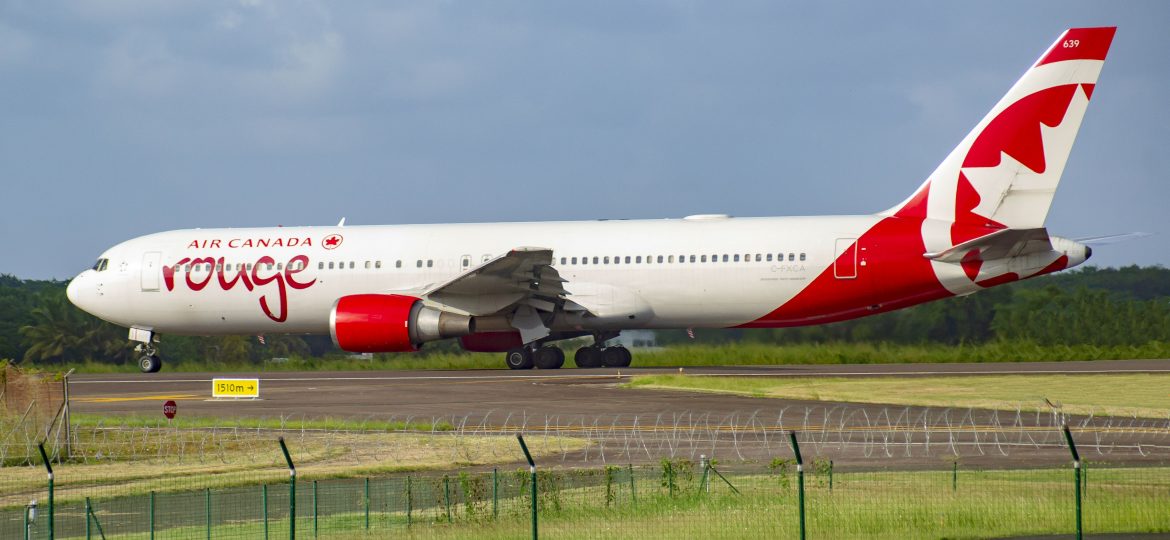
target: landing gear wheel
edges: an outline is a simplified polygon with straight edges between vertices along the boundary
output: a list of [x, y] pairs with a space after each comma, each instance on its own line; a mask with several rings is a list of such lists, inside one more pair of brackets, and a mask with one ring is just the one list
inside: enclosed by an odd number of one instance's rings
[[162, 363], [161, 359], [158, 355], [148, 354], [139, 358], [138, 363], [140, 370], [144, 373], [155, 373], [161, 370]]
[[540, 369], [558, 369], [564, 365], [564, 353], [559, 347], [543, 347], [536, 350], [533, 355], [533, 361], [536, 367]]
[[619, 346], [615, 347], [609, 347], [603, 350], [602, 355], [602, 359], [605, 367], [628, 367], [631, 363], [632, 359], [632, 355], [629, 350], [624, 347]]
[[506, 353], [506, 363], [510, 369], [516, 370], [521, 369], [531, 369], [534, 365], [532, 353], [526, 348], [523, 347], [510, 350]]
[[579, 348], [574, 355], [574, 363], [579, 368], [597, 368], [603, 365], [602, 361], [603, 352], [600, 348], [592, 346]]

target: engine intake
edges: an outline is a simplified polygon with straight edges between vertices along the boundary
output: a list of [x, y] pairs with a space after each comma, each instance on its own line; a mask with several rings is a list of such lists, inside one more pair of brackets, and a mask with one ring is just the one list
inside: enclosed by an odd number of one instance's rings
[[464, 336], [473, 332], [472, 317], [447, 312], [426, 306], [416, 297], [400, 295], [362, 294], [341, 297], [335, 303], [330, 314], [330, 333], [335, 346], [350, 352], [413, 352], [424, 343], [441, 339]]

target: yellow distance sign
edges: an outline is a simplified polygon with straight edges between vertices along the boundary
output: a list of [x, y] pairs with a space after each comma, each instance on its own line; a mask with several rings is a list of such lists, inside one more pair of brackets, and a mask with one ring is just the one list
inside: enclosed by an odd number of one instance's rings
[[238, 398], [257, 398], [259, 395], [259, 379], [239, 379], [213, 378], [213, 398], [225, 397]]

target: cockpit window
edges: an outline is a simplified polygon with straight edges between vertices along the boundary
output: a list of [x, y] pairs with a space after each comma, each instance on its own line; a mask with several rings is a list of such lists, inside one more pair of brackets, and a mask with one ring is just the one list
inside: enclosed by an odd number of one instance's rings
[[108, 266], [108, 259], [104, 258], [101, 258], [97, 260], [92, 268], [95, 271], [100, 272], [106, 270]]

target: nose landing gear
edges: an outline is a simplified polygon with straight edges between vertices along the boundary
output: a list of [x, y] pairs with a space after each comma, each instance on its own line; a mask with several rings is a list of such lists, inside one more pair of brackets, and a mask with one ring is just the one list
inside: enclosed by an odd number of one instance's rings
[[143, 373], [156, 373], [160, 371], [162, 366], [162, 360], [158, 355], [156, 349], [152, 346], [145, 346], [139, 345], [135, 350], [142, 353], [138, 360], [138, 366]]

